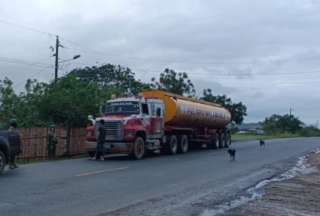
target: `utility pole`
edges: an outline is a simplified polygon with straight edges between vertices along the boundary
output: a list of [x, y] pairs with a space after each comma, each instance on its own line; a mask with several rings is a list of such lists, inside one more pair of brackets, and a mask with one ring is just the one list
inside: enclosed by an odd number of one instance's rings
[[55, 77], [54, 82], [56, 83], [58, 78], [59, 60], [58, 62], [59, 58], [58, 56], [59, 54], [59, 50], [60, 44], [59, 37], [57, 34], [56, 39], [56, 41], [55, 54], [54, 53], [55, 59]]
[[290, 107], [289, 112], [290, 118], [292, 116], [293, 108]]
[[69, 59], [64, 59], [66, 60], [59, 61], [59, 47], [64, 48], [64, 47], [60, 42], [59, 37], [60, 36], [56, 35], [56, 39], [55, 50], [52, 45], [51, 47], [50, 45], [50, 49], [53, 51], [51, 52], [55, 51], [55, 53], [51, 56], [55, 57], [55, 70], [54, 83], [56, 83], [58, 79], [59, 65], [59, 63], [63, 63], [65, 62], [74, 60], [80, 58], [80, 57], [79, 53], [78, 55], [74, 55], [73, 58]]

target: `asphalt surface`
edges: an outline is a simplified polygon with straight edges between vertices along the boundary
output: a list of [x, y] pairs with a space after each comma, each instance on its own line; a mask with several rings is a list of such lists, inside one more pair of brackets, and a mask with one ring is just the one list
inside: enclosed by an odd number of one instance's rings
[[320, 138], [296, 138], [267, 141], [265, 148], [260, 148], [257, 141], [241, 142], [232, 145], [237, 151], [235, 163], [230, 161], [225, 149], [217, 150], [198, 150], [183, 155], [167, 156], [152, 156], [140, 161], [132, 161], [126, 158], [111, 158], [104, 161], [91, 161], [87, 159], [81, 159], [47, 162], [24, 165], [16, 170], [6, 172], [0, 179], [0, 216], [41, 215], [58, 215], [62, 216], [85, 215], [185, 215], [200, 215], [205, 209], [209, 209], [221, 202], [235, 197], [243, 190], [261, 180], [277, 174], [289, 168], [299, 156], [320, 147]]

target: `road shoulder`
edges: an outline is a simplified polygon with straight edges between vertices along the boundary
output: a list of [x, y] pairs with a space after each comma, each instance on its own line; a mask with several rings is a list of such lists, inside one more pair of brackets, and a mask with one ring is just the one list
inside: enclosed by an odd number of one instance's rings
[[319, 215], [320, 209], [320, 160], [320, 152], [310, 154], [307, 159], [307, 163], [309, 167], [313, 168], [312, 172], [294, 177], [284, 181], [271, 183], [264, 188], [264, 195], [260, 199], [250, 202], [245, 205], [235, 208], [224, 213], [224, 215], [242, 216], [243, 215], [269, 216], [278, 215], [302, 215], [314, 216]]

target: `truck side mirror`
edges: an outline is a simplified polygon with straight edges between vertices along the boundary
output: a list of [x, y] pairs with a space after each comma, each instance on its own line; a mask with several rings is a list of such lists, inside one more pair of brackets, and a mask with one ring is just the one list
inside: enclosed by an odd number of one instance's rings
[[88, 120], [93, 124], [91, 125], [95, 125], [96, 120], [95, 119], [93, 116], [94, 115], [88, 115]]

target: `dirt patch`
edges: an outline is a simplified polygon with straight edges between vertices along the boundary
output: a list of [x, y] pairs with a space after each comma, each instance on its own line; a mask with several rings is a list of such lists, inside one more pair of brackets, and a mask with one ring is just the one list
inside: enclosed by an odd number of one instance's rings
[[307, 160], [309, 165], [314, 167], [314, 172], [300, 176], [295, 177], [285, 181], [272, 183], [265, 187], [265, 193], [262, 198], [251, 202], [243, 206], [228, 211], [223, 215], [242, 216], [246, 215], [265, 216], [283, 215], [298, 216], [320, 216], [320, 153], [314, 153], [309, 155]]

